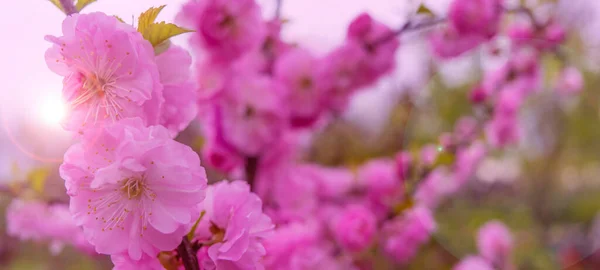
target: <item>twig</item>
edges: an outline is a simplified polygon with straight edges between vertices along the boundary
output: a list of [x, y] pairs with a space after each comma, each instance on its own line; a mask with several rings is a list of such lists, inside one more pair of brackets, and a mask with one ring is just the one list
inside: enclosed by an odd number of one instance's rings
[[278, 21], [281, 17], [282, 1], [283, 0], [275, 0], [276, 2], [276, 7], [275, 11], [274, 20]]
[[192, 248], [191, 244], [187, 236], [183, 236], [182, 241], [178, 247], [177, 248], [178, 254], [181, 258], [181, 260], [185, 269], [186, 270], [200, 270], [198, 261], [196, 253]]
[[446, 18], [436, 18], [434, 19], [417, 24], [414, 24], [410, 21], [406, 22], [402, 27], [372, 42], [369, 46], [377, 46], [387, 42], [406, 32], [415, 31], [421, 30], [425, 28], [431, 27], [446, 21]]
[[78, 12], [73, 1], [74, 0], [59, 0], [61, 5], [63, 8], [67, 16]]
[[256, 179], [258, 167], [258, 163], [259, 159], [258, 157], [247, 157], [245, 167], [246, 181], [247, 181], [249, 185], [251, 190], [254, 190], [254, 184]]

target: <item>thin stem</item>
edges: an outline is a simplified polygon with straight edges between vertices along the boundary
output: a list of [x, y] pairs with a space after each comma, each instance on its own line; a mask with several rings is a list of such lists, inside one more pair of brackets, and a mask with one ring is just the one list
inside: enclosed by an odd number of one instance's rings
[[277, 21], [277, 19], [278, 21], [281, 17], [282, 1], [283, 0], [275, 0], [276, 2], [276, 6], [274, 19]]
[[187, 236], [183, 236], [182, 241], [178, 247], [177, 246], [177, 251], [180, 257], [182, 262], [185, 269], [186, 270], [200, 270], [198, 261], [196, 253], [193, 249], [191, 244]]
[[78, 12], [75, 7], [74, 1], [72, 0], [59, 0], [61, 5], [63, 8], [66, 15], [70, 15]]
[[414, 24], [410, 21], [406, 22], [402, 27], [374, 41], [369, 45], [373, 46], [377, 46], [387, 42], [406, 32], [422, 30], [423, 29], [437, 25], [446, 21], [446, 18], [434, 18], [436, 19], [429, 20], [418, 24]]
[[258, 164], [259, 158], [257, 157], [247, 157], [245, 167], [246, 179], [249, 185], [251, 190], [254, 190], [254, 185], [257, 173], [258, 168]]

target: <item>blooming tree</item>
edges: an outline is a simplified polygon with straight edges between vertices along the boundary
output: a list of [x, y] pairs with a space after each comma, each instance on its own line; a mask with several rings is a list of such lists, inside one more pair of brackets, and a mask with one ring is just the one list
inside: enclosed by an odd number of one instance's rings
[[[518, 143], [523, 136], [519, 123], [520, 110], [531, 97], [547, 88], [542, 60], [551, 57], [559, 60], [560, 67], [550, 86], [556, 99], [570, 99], [583, 89], [583, 77], [561, 46], [568, 40], [568, 27], [562, 24], [554, 5], [545, 16], [537, 15], [531, 6], [512, 6], [501, 0], [453, 0], [446, 15], [435, 15], [423, 4], [401, 27], [386, 25], [367, 13], [360, 14], [349, 23], [344, 41], [323, 56], [281, 36], [287, 23], [278, 13], [272, 18], [263, 18], [261, 7], [253, 0], [190, 0], [183, 6], [174, 23], [155, 21], [164, 6], [150, 8], [139, 16], [136, 27], [108, 14], [81, 12], [91, 1], [51, 1], [66, 14], [60, 36], [46, 36], [49, 46], [44, 58], [50, 70], [63, 78], [62, 97], [69, 110], [62, 124], [78, 141], [66, 151], [59, 173], [64, 182], [69, 204], [56, 204], [18, 191], [7, 212], [8, 233], [21, 239], [50, 243], [53, 252], [59, 252], [62, 246], [71, 245], [93, 256], [109, 255], [116, 269], [378, 269], [380, 260], [400, 268], [409, 264], [437, 233], [436, 210], [469, 183], [483, 158]], [[435, 61], [441, 63], [492, 46], [501, 36], [507, 38], [510, 47], [502, 63], [484, 73], [467, 96], [474, 110], [458, 120], [453, 128], [419, 149], [401, 149], [392, 155], [374, 158], [349, 166], [324, 166], [307, 157], [307, 142], [342, 116], [355, 94], [369, 88], [396, 69], [396, 52], [407, 42], [409, 33], [426, 39]], [[456, 263], [454, 270], [517, 269], [512, 259], [514, 240], [507, 226], [496, 220], [483, 226], [477, 236], [478, 255], [471, 255]], [[200, 154], [177, 138], [197, 122], [202, 140]], [[168, 41], [177, 34], [189, 37], [189, 51]], [[208, 177], [203, 165], [233, 181]], [[404, 95], [407, 110], [414, 108], [418, 97]]]

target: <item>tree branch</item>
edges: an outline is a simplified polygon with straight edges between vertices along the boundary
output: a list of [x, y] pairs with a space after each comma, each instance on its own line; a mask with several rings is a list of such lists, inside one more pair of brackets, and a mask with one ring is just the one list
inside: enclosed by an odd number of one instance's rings
[[254, 184], [256, 177], [258, 168], [258, 164], [259, 158], [257, 157], [247, 157], [245, 167], [246, 180], [248, 183], [252, 192], [254, 189]]
[[196, 252], [194, 251], [188, 238], [187, 235], [183, 237], [181, 244], [177, 247], [177, 251], [180, 257], [182, 262], [185, 269], [186, 270], [200, 270]]

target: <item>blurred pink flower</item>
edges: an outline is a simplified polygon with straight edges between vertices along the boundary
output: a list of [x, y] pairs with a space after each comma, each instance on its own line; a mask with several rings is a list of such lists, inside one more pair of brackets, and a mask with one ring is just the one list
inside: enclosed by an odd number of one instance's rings
[[383, 242], [382, 245], [386, 254], [395, 260], [399, 263], [406, 263], [416, 255], [421, 245], [425, 244], [436, 229], [436, 224], [431, 212], [429, 209], [421, 206], [417, 206], [408, 210], [402, 215], [384, 224], [383, 233], [387, 236], [382, 238]]
[[480, 141], [475, 141], [469, 147], [462, 148], [457, 151], [455, 164], [454, 169], [454, 179], [459, 186], [465, 183], [468, 179], [474, 175], [480, 162], [482, 161], [486, 154], [487, 150], [484, 143]]
[[63, 36], [59, 37], [49, 36], [45, 38], [54, 44], [46, 53], [46, 62], [51, 70], [64, 77], [63, 99], [69, 104], [69, 113], [64, 123], [64, 129], [81, 132], [88, 128], [130, 117], [140, 117], [146, 125], [157, 123], [163, 101], [162, 90], [157, 67], [154, 61], [154, 51], [150, 43], [144, 39], [134, 28], [127, 24], [119, 22], [115, 17], [100, 13], [74, 14], [66, 18], [63, 23]]
[[495, 36], [498, 31], [500, 23], [500, 20], [503, 14], [502, 0], [454, 0], [450, 6], [449, 11], [449, 16], [450, 22], [461, 35], [479, 35], [488, 38]]
[[77, 225], [83, 226], [87, 239], [95, 246], [98, 253], [111, 254], [127, 253], [134, 260], [141, 260], [143, 253], [153, 257], [160, 251], [173, 249], [180, 243], [189, 223], [194, 221], [198, 214], [195, 209], [196, 205], [203, 200], [207, 181], [205, 172], [196, 153], [189, 147], [172, 140], [168, 131], [162, 126], [145, 127], [139, 118], [123, 120], [106, 127], [95, 134], [87, 133], [83, 142], [72, 146], [65, 155], [64, 162], [60, 167], [60, 173], [65, 182], [70, 198], [70, 208]]
[[200, 204], [200, 210], [205, 211], [197, 235], [201, 241], [207, 237], [217, 242], [209, 246], [207, 251], [208, 257], [201, 263], [206, 266], [212, 266], [216, 269], [224, 270], [231, 269], [262, 269], [262, 257], [266, 254], [262, 243], [272, 232], [274, 226], [269, 217], [262, 212], [262, 202], [258, 196], [250, 192], [250, 188], [246, 182], [238, 181], [231, 182], [221, 181], [208, 187], [205, 201]]
[[418, 204], [433, 208], [437, 207], [442, 199], [458, 190], [460, 183], [456, 182], [452, 174], [447, 171], [443, 166], [430, 172], [421, 182], [418, 186], [415, 192], [414, 198], [417, 203]]
[[56, 254], [60, 252], [65, 244], [69, 244], [85, 253], [94, 254], [93, 247], [85, 240], [82, 228], [76, 225], [66, 205], [47, 205], [46, 203], [35, 201], [27, 201], [19, 199], [13, 199], [6, 212], [7, 230], [7, 234], [23, 240], [43, 241], [50, 243], [52, 253]]
[[477, 235], [477, 245], [481, 256], [496, 265], [507, 265], [511, 255], [513, 246], [513, 238], [508, 228], [502, 223], [498, 221], [490, 221], [481, 227]]
[[128, 254], [116, 254], [111, 256], [111, 259], [114, 265], [113, 270], [135, 270], [139, 269], [148, 270], [163, 270], [165, 269], [160, 262], [156, 256], [149, 256], [144, 253], [139, 260], [135, 260], [129, 257]]
[[476, 256], [469, 256], [460, 261], [453, 269], [454, 270], [494, 270], [494, 268], [484, 259], [480, 257]]
[[448, 26], [441, 29], [433, 31], [429, 37], [429, 41], [433, 54], [442, 59], [446, 59], [459, 56], [475, 48], [485, 41], [487, 39], [483, 36], [472, 34], [459, 34], [453, 26]]
[[377, 212], [385, 213], [398, 202], [402, 200], [404, 191], [404, 183], [398, 175], [397, 166], [396, 162], [392, 160], [379, 159], [377, 160], [372, 160], [363, 165], [358, 169], [357, 176], [358, 185], [366, 191], [367, 197], [374, 207], [379, 209]]
[[364, 206], [356, 204], [358, 205], [350, 205], [343, 209], [339, 216], [335, 218], [332, 224], [332, 231], [338, 242], [342, 247], [353, 252], [359, 252], [365, 249], [373, 242], [377, 228], [377, 220], [375, 215], [369, 209]]
[[575, 67], [570, 66], [563, 69], [560, 74], [557, 82], [556, 87], [559, 93], [565, 95], [569, 95], [578, 94], [582, 89], [584, 85], [584, 80], [583, 76], [579, 70]]
[[302, 127], [309, 126], [316, 121], [323, 108], [324, 89], [322, 77], [318, 76], [317, 69], [317, 61], [310, 51], [300, 48], [296, 48], [288, 51], [279, 57], [276, 62], [274, 69], [274, 77], [278, 80], [286, 87], [290, 93], [289, 97], [290, 101], [290, 115], [293, 126]]
[[207, 50], [216, 61], [222, 61], [229, 62], [239, 57], [245, 53], [260, 46], [264, 40], [266, 33], [266, 24], [262, 20], [260, 7], [256, 4], [254, 0], [238, 0], [234, 1], [224, 0], [191, 0], [183, 7], [178, 19], [185, 25], [196, 31], [191, 40], [192, 45]]
[[288, 126], [287, 120], [286, 92], [278, 83], [265, 76], [259, 75], [238, 75], [229, 82], [222, 99], [216, 102], [216, 106], [219, 106], [221, 114], [217, 121], [221, 121], [222, 135], [224, 140], [242, 154], [249, 156], [256, 156], [273, 144], [281, 137]]
[[187, 127], [192, 120], [196, 117], [198, 112], [197, 103], [197, 96], [195, 86], [190, 79], [190, 69], [192, 61], [191, 57], [187, 51], [178, 46], [171, 44], [169, 48], [155, 57], [160, 76], [160, 82], [164, 85], [163, 94], [165, 101], [162, 110], [160, 124], [167, 128], [174, 136]]
[[355, 44], [365, 52], [363, 62], [359, 67], [359, 71], [358, 76], [354, 78], [357, 86], [365, 86], [374, 82], [381, 76], [392, 70], [395, 66], [396, 60], [395, 54], [399, 46], [399, 39], [393, 36], [393, 31], [381, 22], [377, 21], [367, 13], [362, 13], [355, 18], [348, 27], [346, 42], [350, 44]]

